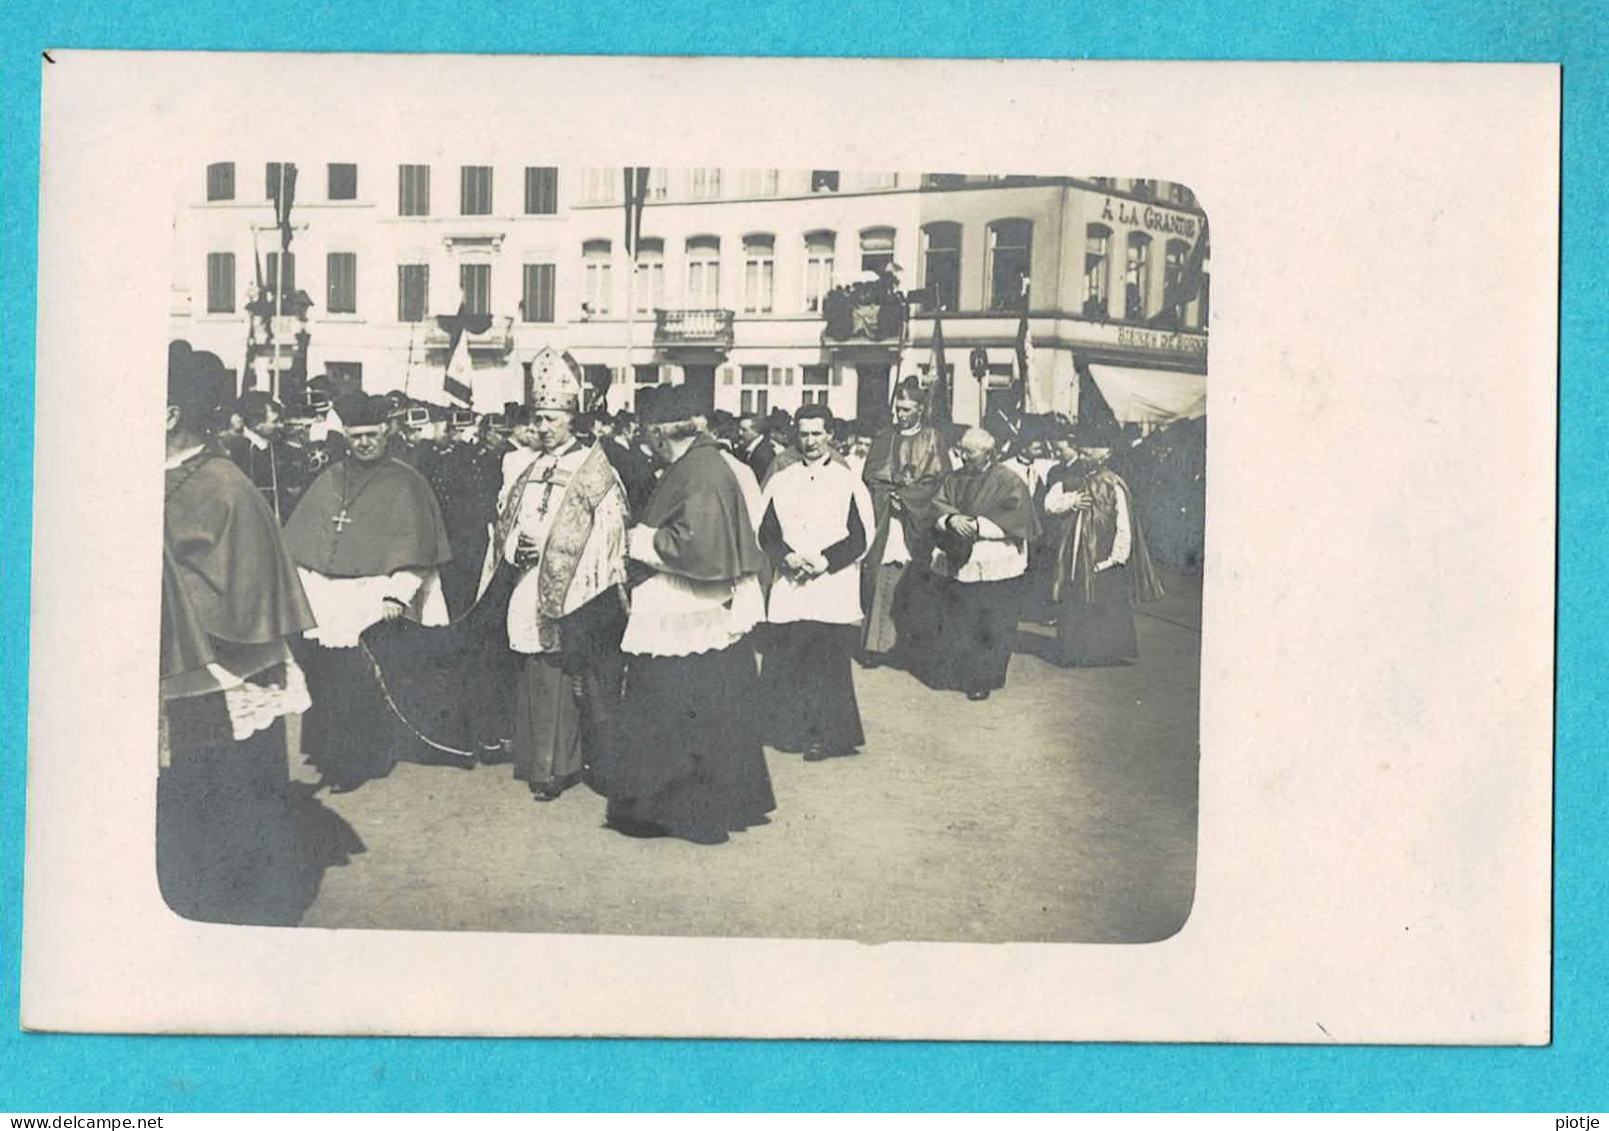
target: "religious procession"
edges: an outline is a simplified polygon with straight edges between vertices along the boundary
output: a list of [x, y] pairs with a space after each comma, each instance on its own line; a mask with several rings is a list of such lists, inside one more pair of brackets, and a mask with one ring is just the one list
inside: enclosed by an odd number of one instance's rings
[[[1159, 428], [1120, 420], [1082, 367], [1078, 414], [1033, 410], [1026, 312], [1009, 380], [992, 382], [986, 350], [968, 359], [980, 396], [974, 424], [955, 420], [956, 382], [936, 323], [931, 366], [901, 365], [843, 416], [822, 396], [788, 409], [746, 396], [736, 410], [718, 407], [694, 377], [635, 388], [630, 407], [611, 410], [607, 372], [548, 346], [520, 365], [517, 400], [367, 393], [338, 371], [284, 383], [241, 381], [217, 354], [176, 337], [168, 356], [157, 869], [164, 897], [179, 915], [220, 922], [298, 922], [326, 870], [365, 852], [364, 840], [329, 808], [408, 767], [505, 775], [538, 815], [598, 797], [602, 828], [629, 840], [722, 846], [788, 817], [772, 781], [778, 758], [830, 768], [892, 755], [873, 740], [881, 711], [923, 713], [937, 696], [977, 710], [1011, 686], [1014, 666], [1093, 672], [1144, 665], [1136, 621], [1180, 580], [1198, 594], [1203, 548], [1204, 417], [1181, 411]], [[863, 307], [912, 309], [891, 257], [822, 303], [828, 331]], [[461, 305], [450, 356], [477, 331]], [[1014, 285], [1027, 312], [1027, 268]], [[284, 875], [307, 890], [285, 899]]]

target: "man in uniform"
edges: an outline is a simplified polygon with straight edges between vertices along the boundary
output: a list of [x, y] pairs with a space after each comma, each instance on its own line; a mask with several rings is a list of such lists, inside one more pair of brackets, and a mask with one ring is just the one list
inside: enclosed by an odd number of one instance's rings
[[419, 472], [388, 456], [387, 402], [358, 394], [337, 404], [350, 454], [324, 471], [308, 490], [285, 529], [285, 543], [295, 561], [319, 625], [305, 635], [312, 645], [304, 652], [314, 704], [304, 720], [302, 747], [333, 792], [345, 792], [390, 771], [395, 753], [394, 718], [360, 638], [367, 628], [403, 616], [430, 626], [448, 623], [439, 570], [452, 554], [437, 499]]
[[488, 561], [481, 588], [490, 588], [496, 569], [512, 569], [518, 574], [507, 604], [507, 644], [520, 658], [515, 684], [512, 749], [515, 777], [526, 782], [537, 801], [552, 801], [580, 779], [585, 764], [614, 746], [623, 668], [619, 645], [625, 622], [625, 552], [627, 505], [624, 490], [603, 449], [580, 445], [571, 431], [585, 385], [578, 366], [547, 348], [532, 361], [532, 403], [527, 417], [535, 454], [510, 485], [498, 516], [494, 558]]
[[252, 389], [241, 396], [236, 409], [246, 425], [241, 437], [245, 443], [236, 445], [232, 458], [264, 496], [277, 520], [284, 524], [307, 485], [307, 458], [303, 446], [290, 440], [284, 433], [285, 408], [266, 393]]
[[761, 683], [768, 744], [783, 751], [803, 751], [806, 762], [851, 755], [865, 742], [851, 672], [862, 618], [857, 571], [852, 568], [866, 553], [873, 506], [863, 482], [830, 449], [831, 412], [825, 405], [807, 405], [796, 416], [798, 460], [775, 472], [766, 487], [759, 539], [772, 564], [774, 578], [769, 592], [767, 619], [770, 626]]
[[623, 643], [629, 667], [619, 754], [597, 777], [609, 800], [609, 826], [630, 836], [673, 836], [702, 844], [726, 843], [729, 833], [766, 822], [775, 804], [754, 709], [758, 679], [749, 635], [765, 613], [759, 577], [763, 560], [745, 490], [716, 441], [697, 426], [698, 407], [679, 385], [660, 389], [643, 413], [665, 472], [628, 539], [628, 553], [647, 575], [636, 587]]

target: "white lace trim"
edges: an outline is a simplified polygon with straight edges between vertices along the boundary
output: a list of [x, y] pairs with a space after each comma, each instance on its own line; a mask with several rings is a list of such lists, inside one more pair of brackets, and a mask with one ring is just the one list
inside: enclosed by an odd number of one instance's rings
[[234, 739], [239, 742], [273, 725], [276, 720], [286, 715], [305, 712], [312, 705], [303, 671], [287, 653], [284, 668], [284, 685], [255, 684], [249, 680], [223, 690]]

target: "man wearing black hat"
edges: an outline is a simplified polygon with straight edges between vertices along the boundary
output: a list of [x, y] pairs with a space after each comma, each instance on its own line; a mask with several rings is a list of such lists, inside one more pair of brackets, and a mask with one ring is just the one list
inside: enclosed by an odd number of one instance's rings
[[286, 521], [307, 484], [307, 456], [301, 445], [291, 442], [284, 434], [284, 407], [265, 392], [252, 390], [242, 395], [236, 407], [245, 425], [240, 439], [229, 454], [264, 495], [279, 522]]
[[389, 772], [393, 759], [393, 717], [360, 643], [364, 630], [383, 621], [406, 617], [430, 626], [448, 623], [447, 607], [441, 591], [439, 568], [452, 557], [439, 505], [427, 482], [415, 470], [388, 456], [387, 402], [358, 394], [337, 404], [350, 455], [324, 471], [308, 490], [286, 527], [285, 539], [317, 617], [318, 627], [305, 635], [312, 643], [306, 654], [314, 705], [304, 721], [303, 748], [333, 790], [342, 793]]
[[725, 843], [729, 833], [763, 823], [775, 805], [755, 711], [757, 672], [749, 635], [765, 614], [759, 576], [764, 561], [745, 489], [716, 440], [698, 427], [699, 408], [680, 386], [662, 387], [643, 413], [665, 473], [628, 537], [628, 553], [648, 574], [635, 589], [622, 647], [628, 666], [618, 757], [597, 768], [599, 784], [609, 798], [608, 822], [616, 830], [631, 836], [674, 836], [699, 844]]
[[232, 383], [216, 357], [177, 341], [169, 351], [161, 627], [161, 765], [158, 781], [157, 869], [160, 888], [171, 909], [182, 915], [209, 921], [293, 925], [300, 908], [286, 903], [284, 887], [294, 871], [284, 716], [309, 707], [307, 685], [287, 645], [295, 635], [313, 627], [313, 615], [280, 537], [279, 525], [249, 480], [208, 440]]

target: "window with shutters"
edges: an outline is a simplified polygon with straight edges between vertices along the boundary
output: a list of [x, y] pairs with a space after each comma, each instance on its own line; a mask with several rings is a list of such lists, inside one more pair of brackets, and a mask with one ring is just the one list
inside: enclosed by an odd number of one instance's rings
[[1131, 182], [1131, 193], [1144, 199], [1154, 199], [1156, 195], [1157, 183], [1155, 179], [1135, 178]]
[[715, 199], [721, 196], [721, 170], [717, 168], [695, 168], [690, 172], [689, 195], [695, 199]]
[[593, 240], [583, 243], [583, 297], [584, 309], [591, 315], [608, 315], [611, 310], [612, 280], [612, 246], [609, 240]]
[[895, 229], [887, 227], [864, 229], [860, 234], [860, 269], [864, 272], [881, 273], [894, 263]]
[[1185, 267], [1190, 245], [1183, 240], [1168, 240], [1164, 250], [1164, 303], [1169, 304], [1164, 312], [1176, 321], [1182, 318], [1183, 304], [1178, 301], [1177, 294], [1183, 280]]
[[709, 236], [691, 237], [686, 244], [686, 252], [688, 273], [687, 282], [687, 305], [691, 308], [718, 308], [720, 304], [720, 242], [717, 237]]
[[766, 415], [769, 410], [769, 395], [767, 389], [758, 389], [746, 388], [741, 391], [741, 413], [747, 414]]
[[523, 290], [521, 304], [521, 320], [528, 323], [552, 323], [555, 319], [555, 285], [556, 269], [553, 263], [528, 263], [523, 266]]
[[287, 297], [295, 293], [296, 289], [295, 266], [295, 253], [283, 253], [283, 274], [281, 274], [281, 252], [269, 252], [265, 258], [265, 286], [271, 291], [279, 290]]
[[794, 373], [792, 367], [770, 367], [770, 383], [774, 386], [792, 386]]
[[584, 203], [599, 204], [616, 202], [624, 175], [620, 169], [613, 167], [587, 167], [582, 174], [582, 198]]
[[664, 276], [665, 262], [664, 243], [662, 239], [653, 238], [639, 240], [634, 283], [635, 307], [636, 313], [648, 313], [664, 307]]
[[460, 263], [460, 284], [466, 313], [483, 315], [490, 314], [492, 309], [491, 284], [491, 265], [487, 263]]
[[752, 235], [744, 238], [744, 311], [748, 313], [770, 313], [774, 307], [775, 274], [774, 237], [767, 235]]
[[232, 201], [235, 197], [235, 166], [233, 162], [221, 162], [211, 164], [207, 167], [206, 196], [207, 201]]
[[327, 198], [332, 201], [348, 201], [357, 199], [357, 165], [352, 163], [329, 163], [327, 167]]
[[740, 381], [743, 386], [767, 386], [770, 381], [770, 368], [763, 365], [745, 365], [740, 367]]
[[923, 273], [922, 288], [929, 292], [925, 308], [930, 311], [938, 310], [953, 311], [958, 309], [961, 262], [961, 224], [948, 222], [934, 222], [923, 227]]
[[779, 194], [779, 171], [775, 169], [746, 169], [741, 172], [739, 194], [745, 197], [773, 197]]
[[343, 252], [335, 252], [327, 254], [327, 283], [326, 310], [332, 314], [356, 314], [357, 276], [357, 259], [355, 253]]
[[812, 365], [801, 367], [801, 383], [805, 386], [826, 386], [831, 384], [831, 378], [830, 367], [825, 365]]
[[1110, 267], [1112, 230], [1104, 224], [1094, 223], [1086, 225], [1086, 252], [1083, 277], [1082, 293], [1083, 313], [1086, 317], [1103, 319], [1107, 316], [1110, 279]]
[[656, 364], [635, 364], [634, 369], [634, 381], [636, 385], [657, 385], [662, 381], [661, 367]]
[[1150, 237], [1143, 232], [1130, 232], [1127, 239], [1124, 284], [1124, 303], [1125, 319], [1138, 320], [1147, 317], [1150, 285]]
[[398, 215], [403, 216], [428, 216], [430, 212], [430, 167], [426, 165], [399, 165], [399, 194]]
[[417, 323], [426, 320], [429, 302], [429, 267], [425, 264], [400, 264], [398, 268], [397, 303], [397, 318], [399, 322]]
[[524, 213], [528, 215], [551, 215], [557, 213], [558, 183], [558, 169], [554, 167], [525, 167]]
[[816, 231], [805, 234], [805, 246], [806, 260], [804, 294], [806, 312], [816, 313], [820, 311], [822, 298], [833, 285], [835, 246], [835, 233], [828, 231]]
[[207, 313], [231, 313], [235, 311], [235, 255], [229, 252], [207, 254]]
[[802, 405], [809, 405], [816, 404], [827, 405], [829, 401], [829, 391], [825, 389], [812, 390], [808, 389], [802, 392]]
[[990, 224], [988, 230], [988, 281], [989, 309], [997, 311], [1021, 309], [1026, 296], [1031, 267], [1032, 222], [1024, 219], [1005, 219]]
[[645, 199], [649, 201], [662, 201], [668, 198], [669, 192], [669, 179], [668, 170], [664, 168], [650, 168]]
[[294, 184], [294, 164], [274, 161], [266, 163], [265, 174], [265, 198], [276, 203], [279, 199], [282, 187], [288, 183]]
[[462, 166], [461, 171], [461, 215], [491, 215], [493, 211], [493, 168], [488, 166]]

